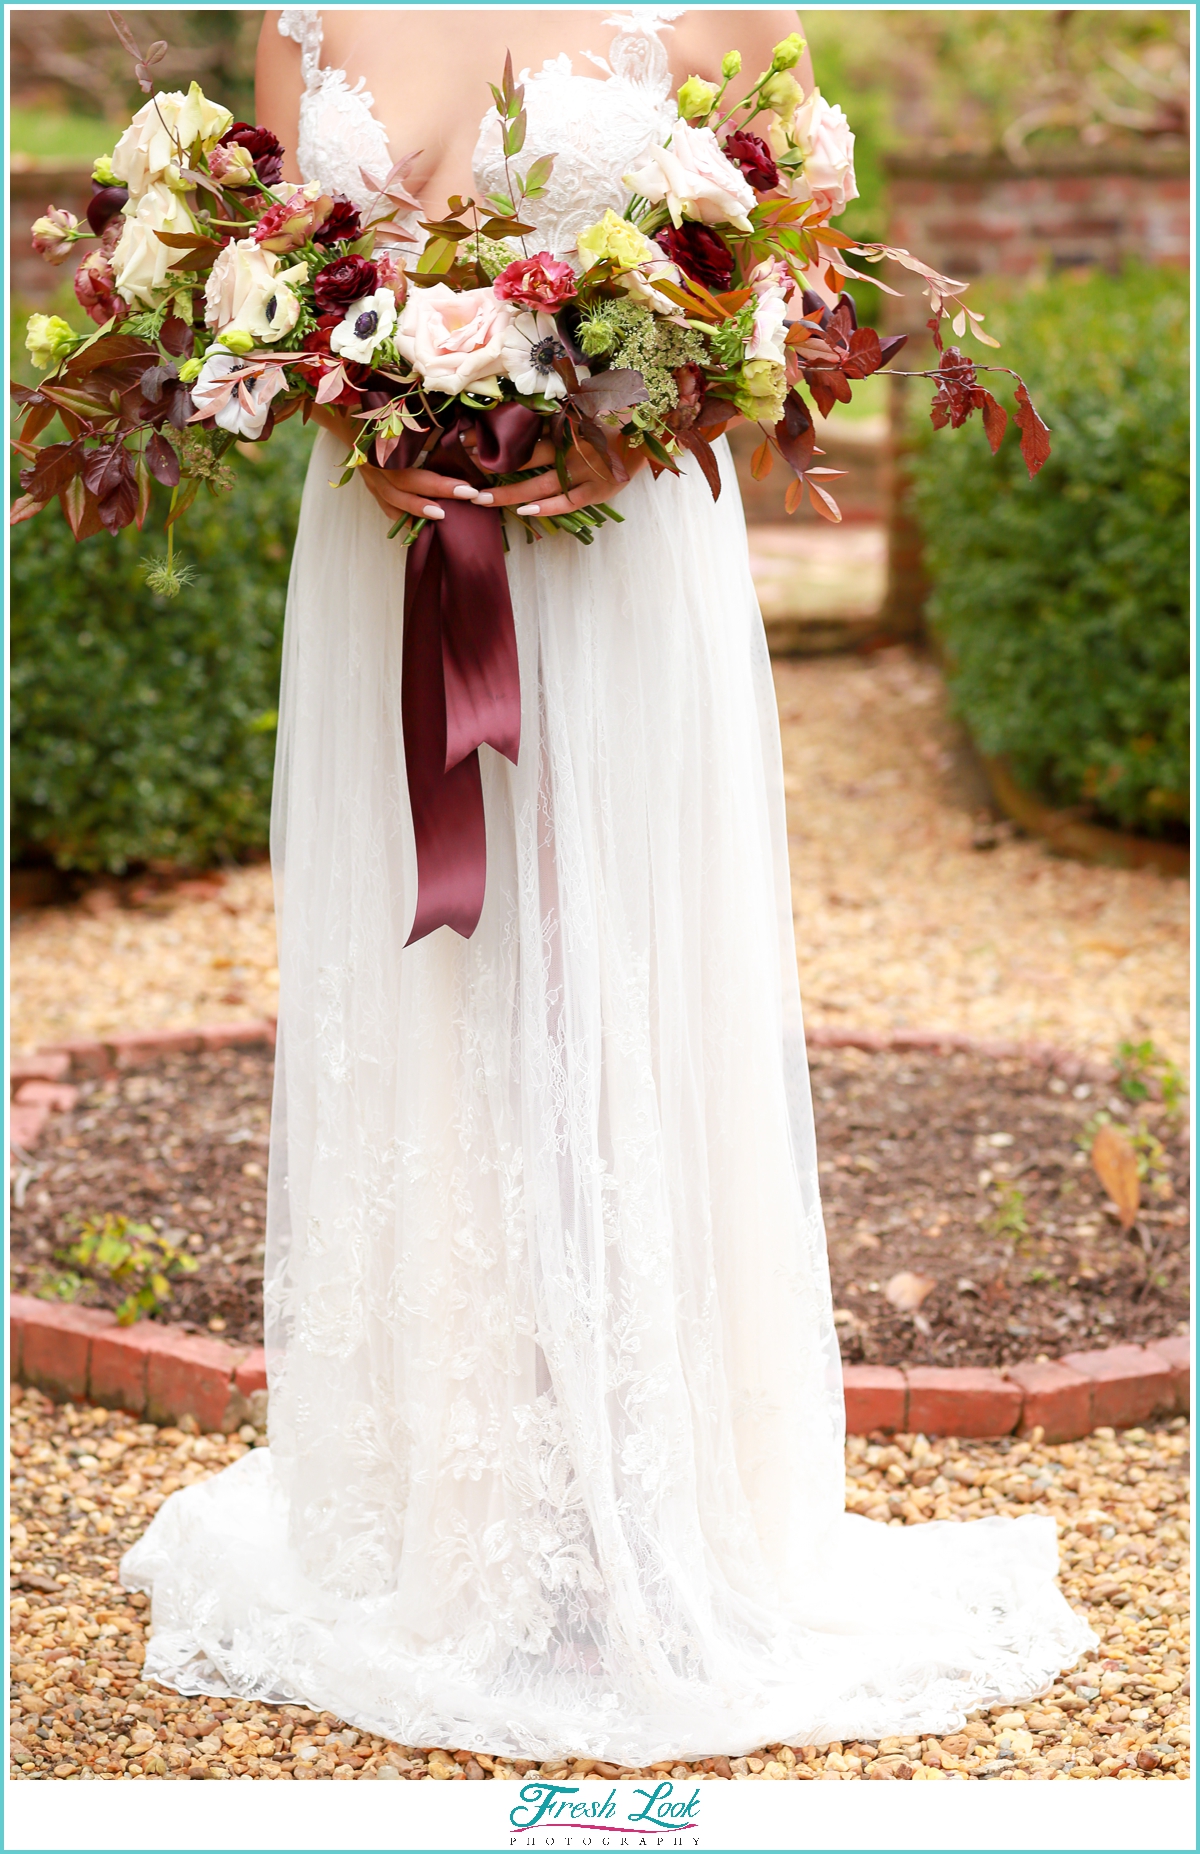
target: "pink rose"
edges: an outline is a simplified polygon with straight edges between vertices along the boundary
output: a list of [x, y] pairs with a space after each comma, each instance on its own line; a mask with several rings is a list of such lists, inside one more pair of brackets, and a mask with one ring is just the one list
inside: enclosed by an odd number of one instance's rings
[[744, 233], [751, 229], [748, 215], [756, 205], [756, 196], [739, 169], [721, 152], [714, 131], [679, 121], [673, 126], [669, 146], [650, 149], [645, 166], [623, 177], [626, 185], [652, 203], [666, 202], [673, 224], [679, 226], [685, 218], [711, 225], [729, 223]]
[[397, 350], [413, 365], [428, 389], [456, 396], [481, 382], [494, 380], [501, 370], [504, 339], [512, 320], [512, 312], [491, 287], [458, 293], [442, 283], [423, 288], [411, 288], [393, 336]]
[[555, 260], [550, 252], [540, 252], [531, 257], [514, 261], [495, 278], [493, 286], [496, 296], [530, 310], [554, 311], [576, 294], [575, 274], [568, 263]]
[[816, 88], [797, 108], [789, 124], [784, 124], [776, 118], [767, 134], [777, 155], [786, 147], [788, 138], [804, 155], [803, 175], [792, 182], [791, 192], [798, 198], [810, 197], [832, 216], [840, 214], [849, 202], [858, 197], [853, 158], [854, 135], [840, 106], [829, 104]]

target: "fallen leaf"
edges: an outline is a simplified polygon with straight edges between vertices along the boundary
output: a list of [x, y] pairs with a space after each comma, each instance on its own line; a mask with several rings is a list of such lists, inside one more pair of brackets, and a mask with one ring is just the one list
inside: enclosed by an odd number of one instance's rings
[[1104, 1124], [1099, 1128], [1091, 1149], [1091, 1162], [1107, 1195], [1117, 1210], [1122, 1229], [1129, 1230], [1137, 1219], [1140, 1202], [1140, 1186], [1136, 1153], [1127, 1135], [1114, 1124]]
[[915, 1313], [937, 1285], [936, 1279], [905, 1271], [897, 1274], [888, 1281], [884, 1290], [885, 1298], [901, 1312]]

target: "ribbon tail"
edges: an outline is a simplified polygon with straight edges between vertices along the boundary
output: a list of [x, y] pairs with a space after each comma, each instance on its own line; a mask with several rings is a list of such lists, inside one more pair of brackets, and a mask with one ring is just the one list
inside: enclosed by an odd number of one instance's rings
[[445, 504], [446, 515], [437, 528], [442, 557], [442, 652], [447, 724], [445, 758], [447, 771], [485, 742], [516, 764], [520, 739], [520, 683], [515, 630], [503, 547], [502, 516], [498, 509], [483, 509], [461, 502]]
[[435, 526], [430, 525], [410, 548], [406, 572], [401, 701], [407, 775], [416, 849], [418, 887], [415, 917], [407, 943], [411, 945], [444, 924], [467, 938], [475, 930], [482, 909], [486, 876], [486, 841], [479, 756], [472, 752], [451, 769], [446, 769], [446, 703], [442, 664], [443, 559]]

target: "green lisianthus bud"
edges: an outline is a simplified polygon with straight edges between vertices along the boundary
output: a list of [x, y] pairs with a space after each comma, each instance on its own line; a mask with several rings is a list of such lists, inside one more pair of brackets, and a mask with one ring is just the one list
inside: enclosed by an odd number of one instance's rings
[[25, 345], [35, 366], [44, 372], [56, 367], [68, 354], [76, 340], [75, 332], [61, 316], [36, 313], [28, 317]]
[[786, 122], [790, 121], [801, 101], [803, 94], [800, 86], [788, 71], [771, 72], [761, 87], [760, 96], [762, 106], [775, 112]]
[[256, 345], [254, 336], [247, 331], [235, 328], [223, 330], [219, 338], [219, 344], [235, 355], [247, 355]]
[[739, 74], [742, 68], [742, 56], [740, 51], [732, 50], [725, 54], [721, 63], [721, 70], [722, 76], [727, 82]]
[[678, 92], [677, 103], [680, 117], [686, 121], [701, 120], [710, 113], [718, 93], [718, 87], [696, 76], [689, 76]]
[[178, 375], [181, 382], [189, 384], [199, 376], [203, 366], [203, 360], [198, 356], [194, 355], [179, 366]]
[[96, 184], [103, 186], [119, 186], [124, 184], [115, 173], [112, 166], [112, 158], [110, 154], [104, 154], [96, 158], [94, 163], [91, 177]]
[[798, 33], [791, 33], [774, 48], [771, 69], [775, 72], [787, 71], [797, 64], [805, 48], [805, 42]]

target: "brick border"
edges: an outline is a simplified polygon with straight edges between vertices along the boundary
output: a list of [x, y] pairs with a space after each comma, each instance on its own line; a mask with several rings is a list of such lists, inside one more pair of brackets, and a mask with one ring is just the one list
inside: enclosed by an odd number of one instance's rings
[[[991, 1439], [1040, 1428], [1048, 1443], [1078, 1439], [1099, 1425], [1130, 1428], [1157, 1414], [1187, 1414], [1190, 1403], [1190, 1336], [1157, 1340], [1152, 1346], [1123, 1345], [1096, 1352], [1072, 1354], [1055, 1364], [1026, 1363], [1000, 1370], [969, 1368], [843, 1366], [848, 1433], [920, 1433]], [[58, 1401], [86, 1400], [165, 1424], [190, 1417], [204, 1431], [229, 1433], [248, 1420], [260, 1427], [267, 1411], [266, 1351], [238, 1346], [154, 1322], [119, 1327], [113, 1314], [14, 1295], [10, 1303], [10, 1377], [17, 1383], [34, 1386]]]
[[19, 1155], [30, 1152], [40, 1137], [52, 1112], [72, 1110], [78, 1099], [77, 1083], [87, 1078], [102, 1077], [166, 1054], [199, 1052], [237, 1046], [274, 1048], [276, 1037], [276, 1020], [264, 1019], [177, 1029], [154, 1029], [116, 1033], [100, 1039], [78, 1038], [40, 1047], [33, 1055], [13, 1058], [10, 1065], [9, 1144]]
[[[1048, 1443], [1078, 1439], [1099, 1426], [1132, 1427], [1155, 1414], [1186, 1414], [1190, 1407], [1190, 1336], [1066, 1355], [1060, 1362], [1024, 1362], [1002, 1369], [844, 1365], [847, 1430], [851, 1433], [924, 1433], [982, 1439], [1041, 1429]], [[267, 1396], [266, 1353], [151, 1322], [120, 1328], [112, 1314], [13, 1295], [10, 1304], [10, 1378], [62, 1400], [80, 1398], [166, 1423], [191, 1418], [202, 1430], [230, 1432], [247, 1420], [262, 1424]], [[77, 1080], [113, 1072], [160, 1055], [237, 1046], [275, 1046], [276, 1022], [268, 1020], [122, 1033], [99, 1039], [74, 1039], [46, 1047], [11, 1064], [10, 1141], [21, 1155], [33, 1146], [51, 1114], [75, 1106]], [[1112, 1081], [1114, 1070], [1049, 1044], [1007, 1042], [951, 1032], [912, 1030], [874, 1031], [816, 1025], [806, 1032], [812, 1048], [857, 1048], [869, 1052], [943, 1049], [1032, 1062], [1070, 1080]]]

